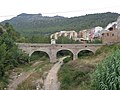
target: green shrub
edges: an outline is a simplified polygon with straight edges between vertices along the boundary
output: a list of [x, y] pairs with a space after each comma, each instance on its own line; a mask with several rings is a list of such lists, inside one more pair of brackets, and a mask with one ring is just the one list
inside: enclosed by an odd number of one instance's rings
[[83, 58], [89, 56], [93, 56], [95, 54], [91, 51], [87, 50], [82, 50], [84, 51], [80, 51], [78, 54], [78, 58]]
[[100, 39], [96, 39], [93, 41], [87, 41], [87, 43], [92, 44], [101, 44], [102, 42], [102, 40]]
[[68, 57], [64, 59], [63, 62], [66, 63], [72, 60], [72, 58], [70, 57]]
[[[67, 63], [65, 64], [61, 67], [59, 73], [58, 71], [58, 76], [60, 83], [61, 81], [60, 89], [62, 90], [87, 90], [88, 86], [86, 85], [90, 83], [90, 79], [89, 74], [91, 72], [91, 68], [90, 67], [85, 65], [85, 67], [83, 64], [82, 68], [78, 67], [75, 66], [78, 66], [74, 63]], [[81, 87], [85, 89], [80, 89]], [[85, 87], [83, 87], [84, 85]], [[84, 88], [86, 87], [86, 89]]]
[[44, 52], [35, 52], [31, 55], [30, 60], [30, 61], [43, 60], [45, 60], [49, 58], [49, 56]]
[[99, 64], [96, 70], [92, 75], [92, 90], [120, 90], [120, 50], [115, 51], [112, 55], [111, 55], [104, 60], [103, 61], [101, 64]]

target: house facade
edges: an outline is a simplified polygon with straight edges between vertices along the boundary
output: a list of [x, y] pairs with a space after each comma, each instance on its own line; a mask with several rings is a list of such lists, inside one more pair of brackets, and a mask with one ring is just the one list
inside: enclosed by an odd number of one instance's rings
[[101, 31], [104, 29], [102, 27], [98, 26], [97, 27], [89, 29], [79, 31], [78, 36], [80, 38], [82, 39], [80, 40], [88, 41], [92, 41], [96, 38], [101, 38]]
[[81, 42], [84, 41], [84, 42], [89, 41], [94, 41], [95, 39], [102, 40], [102, 43], [105, 44], [111, 44], [120, 42], [120, 18], [119, 16], [116, 22], [113, 22], [107, 25], [107, 27], [103, 29], [102, 27], [98, 26], [94, 28], [82, 30], [78, 32], [78, 33], [73, 30], [71, 31], [63, 31], [57, 32], [53, 34], [49, 37], [51, 37], [51, 39], [53, 39], [57, 40], [58, 38], [58, 37], [62, 36], [67, 37], [70, 39], [72, 39], [76, 41], [77, 41], [77, 40]]
[[61, 32], [57, 32], [51, 35], [50, 38], [53, 39], [57, 40], [58, 38], [58, 37], [62, 36], [67, 37], [70, 39], [76, 40], [77, 36], [77, 32], [73, 31], [59, 31]]
[[114, 22], [109, 24], [108, 25], [105, 30], [102, 34], [102, 40], [103, 44], [112, 44], [120, 42], [120, 16], [117, 21], [118, 22]]
[[120, 30], [116, 29], [117, 30], [107, 31], [103, 33], [102, 34], [102, 40], [103, 44], [112, 44], [120, 42]]

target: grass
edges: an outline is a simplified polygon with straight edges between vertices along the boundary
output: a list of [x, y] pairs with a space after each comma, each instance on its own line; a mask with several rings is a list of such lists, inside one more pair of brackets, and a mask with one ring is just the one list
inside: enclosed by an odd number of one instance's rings
[[78, 61], [73, 61], [71, 62], [70, 62], [66, 64], [63, 65], [58, 74], [59, 75], [59, 79], [61, 82], [61, 90], [80, 90], [81, 85], [84, 83], [90, 83], [88, 82], [89, 80], [89, 73], [94, 70], [94, 66], [92, 65], [90, 65], [82, 63], [78, 63]]
[[120, 72], [119, 74], [120, 70], [120, 49], [117, 50], [110, 55], [101, 62], [97, 67], [95, 71], [91, 76], [92, 80], [91, 78], [92, 81], [91, 82], [91, 90], [120, 90], [120, 80], [119, 82], [120, 78]]
[[66, 57], [63, 61], [63, 63], [66, 63], [72, 60], [72, 57]]
[[120, 49], [120, 44], [116, 44], [114, 45], [108, 46], [106, 45], [102, 47], [96, 51], [95, 55], [88, 56], [84, 56], [78, 59], [79, 60], [71, 61], [69, 62], [64, 64], [61, 68], [58, 74], [59, 79], [61, 83], [60, 88], [61, 86], [61, 90], [90, 90], [91, 86], [90, 87], [91, 81], [90, 75], [95, 71], [97, 65], [105, 58], [113, 52], [118, 49]]
[[[18, 88], [15, 90], [36, 90], [36, 88], [38, 80], [40, 80], [42, 77], [42, 79], [46, 77], [43, 76], [45, 76], [45, 72], [46, 72], [51, 68], [52, 64], [50, 64], [48, 60], [44, 60], [46, 61], [41, 61], [38, 65], [33, 67], [32, 69], [34, 69], [34, 72], [23, 82], [19, 85], [18, 84]], [[39, 81], [39, 83], [40, 83], [40, 82]]]
[[8, 77], [1, 78], [0, 76], [0, 90], [4, 90], [4, 87], [5, 89], [8, 83]]
[[[100, 62], [110, 54], [115, 51], [115, 50], [120, 49], [120, 44], [113, 44], [115, 45], [107, 46], [106, 45], [96, 51], [96, 54], [91, 56], [86, 56], [74, 61], [71, 61], [64, 64], [61, 68], [58, 74], [60, 82], [61, 82], [61, 90], [89, 90], [90, 86], [90, 77], [89, 77], [91, 73], [95, 70], [98, 63]], [[24, 65], [22, 65], [11, 71], [7, 72], [7, 73], [11, 74], [13, 71], [18, 74], [22, 73], [23, 72], [29, 72], [33, 70], [35, 70], [34, 73], [31, 74], [30, 77], [26, 78], [28, 79], [26, 80], [18, 86], [17, 90], [34, 90], [36, 85], [35, 82], [37, 82], [37, 79], [44, 78], [44, 77], [46, 74], [45, 72], [49, 70], [51, 67], [53, 65], [48, 62], [50, 61], [45, 59], [47, 58], [43, 57], [40, 61], [40, 59], [36, 60], [32, 60], [30, 64]], [[5, 87], [8, 83], [7, 78], [3, 78], [1, 79], [0, 80], [0, 90], [4, 89], [1, 87]], [[35, 64], [32, 64], [36, 62], [39, 62]], [[3, 83], [3, 81], [5, 82], [7, 83]], [[84, 76], [81, 76], [82, 75]]]

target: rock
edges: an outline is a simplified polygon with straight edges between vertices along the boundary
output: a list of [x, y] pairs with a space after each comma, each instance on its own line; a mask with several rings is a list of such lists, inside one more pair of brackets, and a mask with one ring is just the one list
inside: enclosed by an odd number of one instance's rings
[[42, 76], [43, 79], [45, 79], [48, 73], [49, 72], [44, 72]]
[[43, 84], [44, 82], [42, 78], [40, 80], [39, 78], [36, 82], [36, 90], [42, 90], [43, 88]]

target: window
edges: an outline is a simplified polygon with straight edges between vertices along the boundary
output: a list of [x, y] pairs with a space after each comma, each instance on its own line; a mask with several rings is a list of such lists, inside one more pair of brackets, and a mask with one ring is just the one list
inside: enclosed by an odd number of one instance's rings
[[102, 36], [104, 36], [104, 33], [102, 33]]
[[113, 31], [113, 27], [112, 27], [108, 29], [110, 30], [108, 31]]
[[107, 33], [107, 36], [109, 36], [109, 33]]
[[87, 47], [86, 45], [85, 47]]
[[114, 34], [111, 35], [114, 36]]

